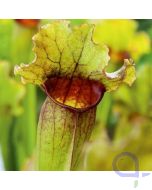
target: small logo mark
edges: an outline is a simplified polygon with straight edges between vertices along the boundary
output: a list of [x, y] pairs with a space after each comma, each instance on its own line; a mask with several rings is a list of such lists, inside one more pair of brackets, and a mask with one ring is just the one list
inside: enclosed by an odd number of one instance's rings
[[[135, 155], [130, 152], [123, 152], [119, 154], [114, 158], [112, 165], [113, 167], [113, 169], [117, 175], [119, 175], [121, 177], [133, 177], [137, 178], [134, 182], [134, 187], [135, 189], [138, 185], [139, 171], [139, 163], [138, 159]], [[131, 158], [134, 163], [135, 170], [132, 172], [123, 172], [118, 169], [118, 162], [125, 157], [127, 157]], [[151, 174], [149, 173], [142, 173], [142, 176], [140, 177], [145, 177]]]

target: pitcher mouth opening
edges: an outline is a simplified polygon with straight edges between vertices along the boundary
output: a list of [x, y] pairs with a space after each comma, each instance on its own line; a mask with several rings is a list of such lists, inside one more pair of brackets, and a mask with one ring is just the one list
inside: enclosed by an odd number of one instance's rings
[[89, 109], [95, 106], [99, 103], [103, 96], [106, 90], [103, 84], [99, 83], [98, 81], [76, 77], [71, 78], [63, 77], [49, 77], [45, 82], [42, 86], [42, 87], [48, 96], [49, 97], [57, 104], [65, 108], [79, 112], [87, 111]]

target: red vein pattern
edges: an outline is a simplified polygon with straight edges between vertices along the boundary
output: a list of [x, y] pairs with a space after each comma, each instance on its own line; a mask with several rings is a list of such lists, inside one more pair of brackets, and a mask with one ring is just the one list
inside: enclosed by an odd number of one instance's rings
[[87, 79], [85, 79], [74, 77], [72, 79], [68, 78], [57, 77], [53, 77], [49, 79], [48, 79], [43, 86], [44, 89], [49, 97], [58, 104], [64, 107], [66, 107], [78, 111], [76, 112], [81, 112], [89, 109], [97, 105], [103, 96], [105, 91], [105, 86], [100, 83], [96, 81]]

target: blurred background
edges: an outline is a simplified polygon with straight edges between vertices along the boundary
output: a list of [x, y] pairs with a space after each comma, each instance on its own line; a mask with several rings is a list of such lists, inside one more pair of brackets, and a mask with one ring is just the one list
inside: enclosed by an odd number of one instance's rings
[[[137, 74], [137, 79], [131, 88], [124, 85], [119, 88], [116, 92], [110, 93], [106, 93], [98, 106], [95, 126], [90, 141], [86, 143], [83, 149], [83, 155], [78, 170], [113, 170], [112, 165], [113, 158], [123, 152], [130, 152], [137, 156], [139, 162], [140, 170], [152, 170], [152, 50], [151, 46], [152, 38], [152, 20], [84, 20], [86, 19], [78, 20], [69, 20], [73, 26], [85, 23], [89, 23], [96, 24], [93, 38], [97, 43], [106, 44], [109, 48], [109, 52], [111, 59], [107, 72], [114, 71], [121, 67], [124, 58], [132, 58], [135, 63]], [[41, 25], [52, 22], [52, 20], [28, 20], [24, 19], [8, 20], [0, 20], [0, 170], [26, 170], [32, 167], [32, 161], [34, 157], [36, 141], [36, 131], [40, 109], [42, 104], [45, 100], [46, 96], [39, 88], [33, 85], [22, 85], [19, 77], [15, 77], [13, 71], [15, 65], [22, 63], [30, 63], [34, 58], [32, 51], [32, 37], [38, 30]], [[124, 157], [119, 163], [120, 170], [134, 170], [134, 164], [132, 160]]]

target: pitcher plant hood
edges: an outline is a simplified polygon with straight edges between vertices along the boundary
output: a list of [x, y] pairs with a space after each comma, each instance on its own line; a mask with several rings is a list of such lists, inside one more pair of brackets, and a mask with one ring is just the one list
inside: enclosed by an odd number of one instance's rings
[[119, 70], [112, 73], [107, 73], [106, 68], [110, 59], [108, 53], [108, 49], [105, 45], [94, 43], [94, 30], [96, 26], [91, 24], [85, 24], [71, 28], [69, 21], [55, 21], [40, 28], [39, 32], [33, 37], [35, 57], [34, 61], [30, 64], [23, 64], [15, 67], [15, 74], [21, 75], [22, 83], [31, 83], [39, 85], [43, 88], [48, 96], [56, 103], [62, 106], [70, 108], [81, 112], [90, 108], [98, 104], [102, 97], [105, 91], [111, 91], [115, 90], [123, 83], [130, 85], [135, 81], [135, 68], [132, 60], [125, 59], [123, 66]]

